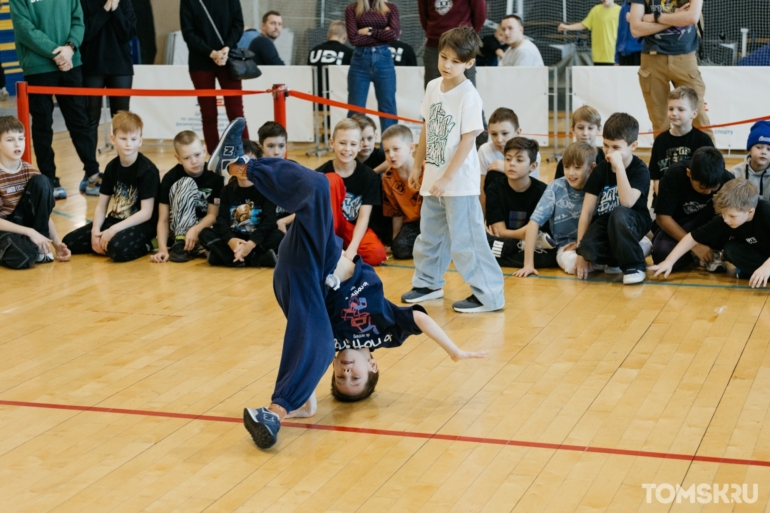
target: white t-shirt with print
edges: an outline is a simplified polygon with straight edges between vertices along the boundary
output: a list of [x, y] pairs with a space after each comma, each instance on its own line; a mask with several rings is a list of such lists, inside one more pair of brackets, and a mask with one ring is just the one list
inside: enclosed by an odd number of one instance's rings
[[[435, 182], [443, 175], [456, 152], [463, 134], [472, 133], [474, 138], [483, 131], [482, 110], [482, 100], [473, 84], [467, 79], [462, 83], [446, 93], [441, 91], [442, 77], [428, 83], [421, 107], [421, 114], [425, 120], [426, 140], [426, 162], [420, 194], [424, 196], [430, 196], [429, 191]], [[475, 143], [460, 168], [445, 191], [445, 196], [478, 196], [480, 192], [480, 173], [478, 156]]]
[[[480, 175], [486, 175], [488, 169], [492, 162], [499, 160], [504, 161], [504, 154], [496, 149], [492, 141], [488, 141], [480, 146], [478, 150], [480, 169]], [[530, 177], [535, 178], [539, 178], [540, 174], [541, 160], [541, 155], [538, 151], [536, 162], [537, 160], [538, 166], [535, 171], [530, 174]]]

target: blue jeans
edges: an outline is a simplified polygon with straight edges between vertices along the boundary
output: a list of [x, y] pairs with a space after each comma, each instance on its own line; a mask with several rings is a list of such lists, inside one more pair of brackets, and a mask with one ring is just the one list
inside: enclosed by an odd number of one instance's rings
[[[378, 111], [386, 113], [397, 115], [395, 95], [396, 91], [396, 75], [392, 56], [388, 45], [373, 47], [357, 47], [354, 52], [348, 74], [348, 103], [356, 106], [365, 107], [369, 89], [370, 81], [374, 83], [375, 92], [378, 104]], [[396, 124], [398, 120], [380, 117], [380, 127], [383, 132], [390, 126]], [[348, 118], [357, 113], [353, 111], [348, 111]]]
[[463, 279], [471, 288], [472, 292], [481, 303], [498, 309], [503, 307], [505, 303], [502, 272], [494, 257], [487, 240], [481, 207], [477, 196], [454, 196], [438, 198], [431, 196], [425, 196], [421, 207], [420, 234], [415, 241], [413, 253], [415, 265], [415, 272], [412, 282], [413, 287], [437, 289], [444, 287], [445, 281], [443, 277], [447, 270], [451, 258]]

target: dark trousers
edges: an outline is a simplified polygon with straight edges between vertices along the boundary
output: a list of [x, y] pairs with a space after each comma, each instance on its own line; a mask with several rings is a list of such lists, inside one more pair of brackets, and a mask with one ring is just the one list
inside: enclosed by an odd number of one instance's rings
[[[495, 237], [487, 234], [487, 238], [491, 249], [498, 263], [502, 267], [509, 267], [520, 268], [524, 267], [525, 248], [524, 241], [513, 239]], [[535, 268], [553, 268], [558, 267], [557, 260], [558, 249], [535, 249], [534, 256], [534, 264]]]
[[263, 258], [269, 250], [277, 251], [284, 236], [283, 232], [277, 229], [272, 230], [266, 237], [262, 244], [256, 246], [249, 255], [245, 258], [243, 263], [238, 262], [234, 262], [234, 253], [230, 247], [214, 229], [210, 228], [206, 228], [199, 233], [199, 242], [209, 251], [208, 260], [209, 264], [216, 266], [235, 267], [273, 267], [273, 261], [269, 258]]
[[[86, 75], [83, 79], [83, 83], [84, 87], [95, 88], [132, 88], [133, 75]], [[88, 108], [88, 118], [91, 135], [94, 148], [98, 148], [98, 128], [102, 113], [103, 97], [94, 96], [87, 98]], [[129, 111], [130, 103], [130, 97], [116, 96], [118, 97], [109, 97], [109, 103], [111, 118], [120, 111]]]
[[648, 216], [621, 205], [616, 208], [608, 215], [594, 217], [581, 242], [576, 252], [587, 261], [592, 263], [613, 266], [619, 266], [624, 272], [631, 269], [644, 271], [646, 267], [645, 257], [639, 242], [644, 235], [648, 232], [651, 220]]
[[409, 259], [413, 258], [413, 250], [415, 242], [420, 233], [420, 220], [416, 220], [402, 225], [401, 229], [392, 242], [391, 248], [394, 259]]
[[[59, 95], [57, 100], [75, 149], [83, 165], [86, 176], [92, 176], [99, 172], [99, 165], [96, 159], [96, 146], [90, 134], [87, 113], [87, 102], [84, 96]], [[30, 112], [32, 120], [31, 135], [38, 167], [42, 174], [53, 180], [56, 176], [55, 155], [52, 147], [54, 102], [51, 95], [31, 94], [29, 100]], [[81, 87], [83, 83], [81, 66], [78, 66], [66, 72], [57, 71], [24, 76], [29, 85], [72, 87]]]
[[277, 300], [287, 319], [282, 355], [272, 402], [292, 411], [303, 405], [313, 392], [334, 358], [335, 350], [334, 337], [325, 302], [327, 291], [324, 279], [335, 270], [342, 251], [341, 240], [335, 236], [329, 182], [325, 175], [312, 171], [285, 159], [264, 158], [248, 162], [248, 178], [268, 200], [287, 211], [296, 213], [296, 217], [279, 248], [277, 265], [274, 272], [274, 289]]
[[[32, 228], [42, 235], [49, 237], [49, 220], [54, 207], [53, 188], [50, 180], [42, 175], [33, 175], [27, 183], [24, 193], [8, 220], [18, 225]], [[0, 265], [13, 269], [25, 269], [33, 266], [39, 252], [38, 247], [26, 236], [14, 233], [0, 231]]]
[[[213, 97], [198, 97], [202, 120], [204, 139], [209, 152], [213, 152], [219, 142], [217, 98]], [[214, 71], [189, 71], [195, 89], [215, 89], [215, 82], [219, 83], [221, 89], [242, 90], [242, 81], [231, 79], [225, 66], [221, 66]], [[228, 119], [231, 121], [239, 117], [244, 117], [242, 97], [238, 96], [224, 97], [225, 107]], [[242, 135], [243, 139], [249, 139], [248, 128], [245, 128]]]
[[[652, 254], [653, 262], [656, 264], [661, 263], [668, 256], [678, 243], [674, 238], [658, 227], [652, 241], [653, 245]], [[680, 224], [683, 230], [688, 233], [708, 222], [714, 215], [712, 209], [704, 209], [700, 215], [686, 222]], [[689, 251], [675, 263], [672, 270], [677, 271], [686, 267], [692, 263], [693, 258]]]
[[731, 262], [738, 270], [737, 277], [744, 279], [749, 279], [755, 271], [765, 263], [770, 255], [764, 255], [760, 253], [758, 249], [744, 242], [734, 240], [730, 240], [725, 245], [723, 249], [723, 254], [724, 260]]
[[[125, 262], [134, 260], [147, 254], [150, 250], [152, 240], [156, 234], [157, 221], [151, 219], [150, 221], [128, 228], [117, 233], [110, 241], [107, 246], [106, 255], [116, 262]], [[91, 244], [91, 235], [93, 223], [88, 224], [71, 232], [64, 237], [63, 241], [73, 254], [85, 254], [94, 253]], [[107, 217], [101, 227], [102, 232], [120, 222], [122, 220]]]

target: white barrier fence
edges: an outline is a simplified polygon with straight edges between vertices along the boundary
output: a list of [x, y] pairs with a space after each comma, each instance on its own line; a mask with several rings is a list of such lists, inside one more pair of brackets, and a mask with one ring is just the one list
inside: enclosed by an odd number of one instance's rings
[[[770, 115], [770, 103], [762, 100], [770, 89], [770, 69], [763, 67], [700, 67], [701, 73], [706, 86], [705, 105], [711, 124], [720, 124]], [[653, 131], [639, 84], [637, 67], [572, 67], [572, 109], [588, 104], [596, 108], [605, 120], [614, 112], [628, 112], [640, 122], [640, 131], [645, 132]], [[751, 123], [713, 129], [717, 148], [744, 151]], [[652, 147], [653, 135], [644, 135], [640, 137], [640, 147]]]
[[[549, 68], [514, 68], [482, 67], [477, 69], [476, 81], [478, 90], [484, 103], [484, 110], [487, 117], [498, 107], [507, 107], [513, 109], [518, 115], [523, 132], [537, 136], [530, 136], [542, 145], [548, 145], [549, 95]], [[397, 80], [396, 99], [399, 116], [414, 119], [420, 119], [420, 107], [424, 94], [424, 69], [420, 67], [396, 67]], [[347, 73], [350, 66], [334, 66], [329, 68], [329, 82], [330, 99], [347, 103]], [[341, 109], [331, 109], [331, 121], [332, 127], [348, 113]], [[373, 86], [371, 84], [366, 109], [378, 110]], [[420, 124], [400, 122], [410, 126], [417, 136], [421, 128]], [[379, 118], [372, 116], [377, 124], [379, 130]]]

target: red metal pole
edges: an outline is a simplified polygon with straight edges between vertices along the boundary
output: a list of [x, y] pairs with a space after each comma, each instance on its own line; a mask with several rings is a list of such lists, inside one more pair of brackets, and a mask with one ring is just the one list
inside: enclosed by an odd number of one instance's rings
[[24, 127], [25, 143], [25, 149], [22, 158], [25, 162], [32, 163], [32, 152], [31, 129], [28, 90], [28, 83], [21, 81], [16, 83], [17, 97], [17, 116]]
[[274, 121], [282, 125], [285, 129], [287, 128], [286, 109], [286, 99], [288, 95], [288, 88], [283, 84], [274, 84], [273, 87], [274, 111]]

